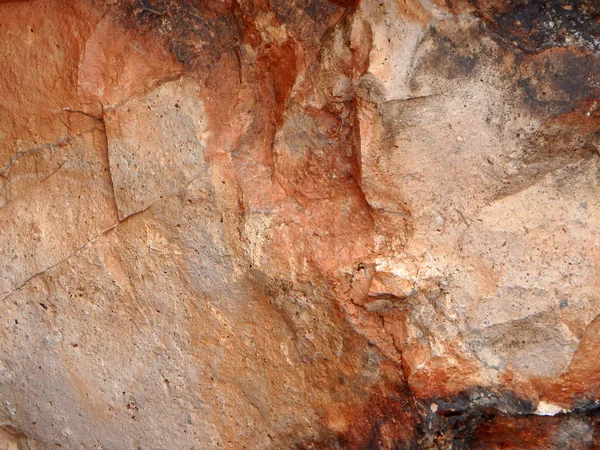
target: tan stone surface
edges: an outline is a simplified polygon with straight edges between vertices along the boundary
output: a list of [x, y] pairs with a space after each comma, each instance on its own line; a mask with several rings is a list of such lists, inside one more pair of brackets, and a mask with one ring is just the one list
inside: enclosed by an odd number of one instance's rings
[[115, 198], [121, 219], [145, 209], [161, 198], [174, 195], [184, 186], [197, 177], [207, 177], [204, 159], [204, 147], [203, 140], [206, 129], [203, 106], [195, 86], [186, 80], [181, 79], [163, 84], [143, 97], [131, 99], [120, 106], [105, 113], [105, 121], [112, 178], [115, 190]]
[[0, 2], [0, 448], [190, 449], [599, 448], [600, 212], [598, 7], [594, 2], [402, 1], [398, 2], [303, 0], [196, 2], [181, 0]]
[[[58, 146], [41, 149], [39, 153], [22, 156], [13, 167], [22, 174], [8, 178], [8, 186], [15, 189], [15, 197], [5, 204], [0, 211], [1, 234], [0, 239], [3, 256], [1, 266], [0, 294], [3, 298], [10, 292], [20, 288], [33, 277], [62, 262], [80, 248], [106, 230], [117, 224], [116, 210], [106, 155], [106, 142], [103, 132], [93, 130], [79, 136], [64, 144], [64, 151]], [[39, 177], [36, 161], [46, 153], [53, 153], [46, 159], [55, 159], [56, 168], [50, 166], [50, 173], [31, 183], [17, 183], [27, 176]], [[59, 164], [56, 160], [62, 152], [63, 156]]]

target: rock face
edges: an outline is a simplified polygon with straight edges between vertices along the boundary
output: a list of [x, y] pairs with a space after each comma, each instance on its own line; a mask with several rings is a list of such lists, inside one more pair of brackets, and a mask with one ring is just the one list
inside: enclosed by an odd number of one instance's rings
[[218, 0], [54, 0], [0, 1], [0, 449], [414, 449], [600, 449], [600, 7], [595, 0]]

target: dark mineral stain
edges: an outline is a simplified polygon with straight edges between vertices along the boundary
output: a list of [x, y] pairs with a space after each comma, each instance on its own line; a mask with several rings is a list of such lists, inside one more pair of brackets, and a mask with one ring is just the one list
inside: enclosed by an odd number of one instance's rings
[[519, 69], [520, 74], [518, 84], [525, 92], [528, 100], [533, 107], [548, 110], [553, 116], [570, 111], [595, 90], [600, 88], [600, 56], [581, 50], [564, 48], [548, 51], [523, 59]]
[[533, 415], [521, 416], [511, 416], [499, 415], [488, 418], [479, 425], [473, 434], [472, 439], [465, 448], [474, 450], [493, 449], [569, 449], [573, 450], [598, 449], [600, 445], [600, 417], [597, 412], [562, 414], [554, 416], [537, 416]]
[[[242, 42], [251, 42], [254, 47], [259, 44], [253, 19], [260, 9], [270, 9], [280, 23], [284, 24], [294, 37], [305, 45], [320, 45], [320, 38], [327, 29], [335, 24], [345, 11], [351, 9], [355, 4], [355, 0], [338, 0], [334, 1], [320, 0], [273, 0], [261, 6], [257, 4], [240, 4], [231, 0], [220, 2], [211, 2], [195, 0], [129, 0], [121, 3], [116, 7], [123, 23], [128, 29], [135, 29], [144, 34], [151, 34], [169, 48], [175, 57], [189, 71], [208, 72], [224, 54], [239, 55]], [[295, 53], [287, 42], [279, 51], [289, 66], [292, 58], [287, 55]], [[287, 80], [276, 87], [278, 97], [288, 91]], [[281, 77], [287, 76], [288, 71], [294, 71], [295, 67], [280, 67]]]
[[270, 4], [273, 11], [279, 20], [287, 25], [295, 37], [309, 45], [319, 39], [328, 28], [335, 24], [340, 17], [354, 5], [353, 1], [302, 0], [271, 0]]
[[338, 6], [334, 2], [330, 2], [323, 0], [272, 0], [271, 4], [274, 11], [282, 22], [286, 22], [292, 24], [300, 24], [302, 21], [302, 16], [310, 17], [314, 22], [325, 21], [339, 10]]
[[488, 45], [483, 38], [489, 32], [482, 26], [477, 26], [463, 31], [460, 35], [447, 33], [434, 27], [430, 28], [427, 43], [430, 49], [424, 57], [417, 59], [415, 66], [411, 71], [410, 88], [417, 92], [423, 88], [424, 84], [429, 83], [431, 75], [451, 80], [464, 80], [474, 77], [477, 71], [492, 53], [491, 49], [487, 48]]
[[509, 417], [516, 415], [531, 414], [534, 408], [531, 403], [516, 396], [510, 392], [497, 392], [482, 388], [475, 388], [468, 392], [462, 393], [453, 398], [435, 399], [427, 403], [438, 405], [428, 413], [421, 430], [419, 442], [420, 448], [445, 448], [461, 450], [473, 448], [473, 444], [476, 440], [477, 431], [481, 425], [500, 415]]
[[470, 0], [490, 28], [509, 41], [515, 44], [524, 51], [531, 53], [538, 52], [552, 47], [577, 45], [589, 50], [596, 51], [600, 50], [600, 3], [596, 0], [521, 0], [495, 1]]
[[167, 12], [169, 7], [170, 1], [166, 0], [142, 0], [138, 3], [146, 9], [146, 10], [158, 13], [163, 13]]
[[562, 414], [551, 417], [533, 415], [534, 406], [528, 401], [519, 398], [510, 392], [496, 392], [483, 388], [477, 388], [451, 398], [422, 400], [417, 399], [405, 388], [399, 388], [393, 396], [389, 393], [373, 398], [360, 408], [349, 408], [347, 416], [354, 424], [346, 434], [325, 436], [321, 441], [299, 444], [297, 449], [392, 450], [434, 449], [440, 450], [509, 449], [542, 448], [547, 449], [596, 449], [600, 443], [600, 412], [596, 404], [588, 404], [570, 414]]
[[437, 32], [433, 27], [431, 31], [432, 38], [435, 43], [435, 49], [429, 61], [428, 59], [429, 67], [427, 69], [436, 71], [441, 74], [445, 75], [446, 78], [451, 79], [470, 76], [475, 68], [479, 60], [479, 55], [461, 42], [456, 42], [447, 37]]
[[234, 16], [232, 8], [224, 7], [222, 3], [215, 3], [186, 0], [134, 0], [118, 5], [121, 10], [120, 16], [126, 27], [135, 29], [144, 34], [152, 34], [158, 39], [164, 42], [174, 55], [178, 62], [182, 63], [187, 69], [206, 70], [210, 68], [219, 57], [237, 47], [240, 43], [239, 29]]

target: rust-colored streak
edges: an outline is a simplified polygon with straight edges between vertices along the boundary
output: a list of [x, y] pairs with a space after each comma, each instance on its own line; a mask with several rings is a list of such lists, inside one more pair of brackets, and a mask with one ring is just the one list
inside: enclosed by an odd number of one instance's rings
[[295, 49], [295, 43], [291, 38], [281, 44], [273, 43], [268, 43], [259, 60], [259, 64], [268, 72], [272, 84], [273, 94], [273, 108], [274, 120], [277, 125], [281, 124], [284, 111], [286, 110], [287, 103], [298, 73], [296, 50]]

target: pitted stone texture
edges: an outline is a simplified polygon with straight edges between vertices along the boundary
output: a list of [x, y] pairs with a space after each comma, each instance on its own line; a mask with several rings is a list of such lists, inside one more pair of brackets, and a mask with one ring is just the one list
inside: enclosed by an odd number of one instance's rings
[[[118, 223], [114, 201], [103, 132], [94, 129], [65, 144], [65, 148], [56, 151], [64, 159], [48, 174], [33, 187], [23, 186], [24, 192], [0, 209], [0, 246], [3, 256], [0, 260], [0, 296], [5, 297], [8, 293], [20, 287], [36, 275], [63, 261], [88, 242]], [[32, 177], [38, 177], [35, 165], [29, 168]], [[55, 152], [53, 148], [39, 150], [43, 152]], [[36, 155], [21, 158], [34, 159]]]
[[204, 161], [204, 142], [206, 127], [203, 106], [196, 86], [188, 80], [181, 79], [163, 84], [143, 97], [132, 99], [115, 109], [105, 113], [105, 123], [108, 140], [109, 156], [116, 201], [121, 219], [143, 210], [159, 199], [175, 194], [183, 187], [196, 178], [206, 175], [206, 165]]

